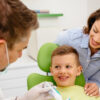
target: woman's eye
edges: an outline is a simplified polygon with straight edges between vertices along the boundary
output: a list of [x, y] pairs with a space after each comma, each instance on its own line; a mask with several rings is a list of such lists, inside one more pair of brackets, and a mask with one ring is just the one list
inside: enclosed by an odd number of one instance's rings
[[67, 65], [66, 68], [70, 68], [72, 66]]
[[94, 32], [97, 33], [97, 30], [93, 29]]

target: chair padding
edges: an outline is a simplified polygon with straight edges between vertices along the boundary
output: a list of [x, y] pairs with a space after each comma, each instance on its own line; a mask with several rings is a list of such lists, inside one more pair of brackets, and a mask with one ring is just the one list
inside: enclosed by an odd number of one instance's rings
[[27, 84], [28, 90], [35, 86], [36, 85], [40, 83], [45, 81], [52, 82], [53, 82], [54, 85], [56, 85], [55, 81], [54, 81], [52, 76], [49, 76], [41, 75], [37, 73], [33, 73], [29, 75], [27, 79]]
[[[55, 49], [59, 46], [53, 43], [47, 43], [42, 46], [41, 47], [39, 50], [37, 58], [37, 62], [39, 67], [40, 67], [40, 69], [46, 72], [50, 72], [51, 60], [51, 55], [54, 50]], [[55, 85], [56, 85], [55, 81], [54, 81], [52, 76], [47, 76], [35, 73], [33, 73], [29, 75], [27, 79], [27, 85], [28, 89], [29, 89], [38, 84], [45, 81], [53, 82], [54, 84]], [[77, 85], [84, 86], [85, 84], [85, 79], [83, 73], [81, 73], [81, 75], [76, 78], [75, 84]]]
[[40, 68], [42, 70], [46, 72], [50, 72], [51, 60], [51, 55], [55, 48], [56, 49], [58, 46], [56, 44], [52, 43], [47, 43], [42, 46], [41, 47], [39, 50], [37, 58], [38, 65]]

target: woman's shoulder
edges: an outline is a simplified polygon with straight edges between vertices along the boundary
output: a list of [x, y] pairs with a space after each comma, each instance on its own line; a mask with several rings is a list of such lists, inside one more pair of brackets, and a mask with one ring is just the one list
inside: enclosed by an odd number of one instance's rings
[[62, 45], [66, 44], [72, 46], [78, 44], [76, 43], [80, 44], [81, 41], [84, 34], [83, 32], [83, 28], [79, 27], [79, 28], [68, 29], [61, 32], [60, 33], [57, 38], [55, 42], [57, 44]]
[[68, 38], [67, 37], [71, 39], [72, 40], [76, 39], [77, 38], [81, 38], [82, 37], [84, 33], [83, 32], [83, 28], [79, 27], [78, 28], [74, 28], [65, 30], [60, 33], [60, 36], [64, 37]]
[[70, 36], [72, 40], [83, 37], [84, 32], [83, 34], [83, 28], [72, 28], [74, 29], [70, 29], [69, 28], [68, 33]]

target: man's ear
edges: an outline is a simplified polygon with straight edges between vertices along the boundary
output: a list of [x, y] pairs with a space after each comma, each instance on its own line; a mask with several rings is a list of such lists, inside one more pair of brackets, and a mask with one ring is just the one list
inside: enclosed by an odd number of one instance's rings
[[7, 43], [6, 42], [5, 40], [1, 39], [0, 40], [0, 45]]
[[2, 39], [1, 41], [0, 39], [0, 49], [1, 49], [5, 50], [5, 47], [6, 41]]
[[6, 41], [2, 39], [0, 39], [0, 43], [5, 43]]
[[78, 76], [81, 74], [82, 70], [82, 66], [80, 66], [82, 65], [78, 66], [77, 75]]
[[7, 64], [7, 60], [6, 49], [5, 50], [6, 46], [5, 48], [6, 41], [4, 40], [0, 40], [0, 70], [2, 71], [6, 68]]

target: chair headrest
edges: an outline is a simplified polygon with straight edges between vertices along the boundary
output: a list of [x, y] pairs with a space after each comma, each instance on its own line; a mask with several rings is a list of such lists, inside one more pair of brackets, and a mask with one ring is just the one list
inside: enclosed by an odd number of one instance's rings
[[52, 53], [54, 50], [55, 49], [59, 46], [58, 45], [53, 43], [47, 43], [42, 46], [41, 47], [38, 52], [37, 60], [38, 64], [38, 65], [40, 68], [42, 70], [46, 72], [50, 72], [51, 61], [51, 57]]

